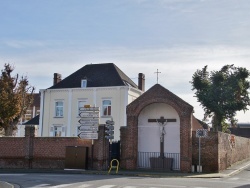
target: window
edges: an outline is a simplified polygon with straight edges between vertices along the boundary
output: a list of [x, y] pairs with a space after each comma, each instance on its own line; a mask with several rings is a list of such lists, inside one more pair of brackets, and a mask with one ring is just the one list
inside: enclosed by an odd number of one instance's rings
[[26, 110], [26, 112], [23, 116], [22, 118], [22, 122], [26, 122], [30, 120], [32, 117], [32, 111], [30, 110]]
[[62, 135], [62, 127], [60, 126], [54, 126], [54, 130], [53, 135], [55, 137], [61, 137]]
[[63, 102], [62, 101], [58, 101], [56, 102], [55, 103], [55, 116], [58, 117], [63, 117]]
[[111, 100], [103, 100], [102, 104], [102, 108], [103, 116], [110, 116], [111, 114]]
[[40, 114], [40, 110], [37, 110], [36, 113], [36, 115], [39, 115]]
[[26, 114], [23, 116], [25, 116], [24, 120], [25, 122], [30, 120], [31, 118], [31, 114]]
[[87, 81], [88, 80], [85, 79], [81, 80], [81, 86], [82, 88], [86, 88], [87, 86]]
[[57, 137], [61, 137], [65, 136], [65, 127], [62, 126], [64, 125], [53, 125], [50, 129], [50, 136]]

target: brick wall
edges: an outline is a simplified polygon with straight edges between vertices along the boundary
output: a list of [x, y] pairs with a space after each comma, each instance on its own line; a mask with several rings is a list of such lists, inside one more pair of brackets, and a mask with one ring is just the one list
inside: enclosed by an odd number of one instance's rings
[[35, 169], [44, 168], [56, 168], [63, 169], [65, 164], [66, 146], [83, 146], [89, 148], [88, 157], [88, 168], [91, 168], [99, 170], [107, 169], [108, 151], [109, 142], [104, 137], [104, 126], [100, 126], [99, 135], [99, 139], [94, 141], [93, 146], [91, 140], [86, 140], [80, 139], [76, 137], [34, 137], [34, 127], [30, 126], [26, 126], [25, 131], [25, 137], [2, 137], [0, 140], [0, 146], [1, 150], [0, 155], [0, 168], [37, 168]]
[[[208, 132], [208, 138], [201, 138], [201, 164], [204, 172], [218, 172], [223, 170], [227, 168], [233, 164], [239, 161], [250, 158], [250, 139], [245, 138], [241, 137], [233, 136], [230, 134], [219, 132]], [[193, 137], [192, 142], [193, 146], [192, 159], [192, 165], [199, 165], [198, 153], [198, 149], [199, 139], [195, 137], [195, 132], [193, 132]], [[232, 141], [235, 140], [235, 142]]]
[[[201, 152], [201, 159], [200, 163], [202, 166], [204, 172], [217, 172], [219, 171], [218, 162], [219, 162], [218, 157], [219, 157], [218, 150], [218, 133], [214, 132], [208, 132], [208, 137], [204, 138], [200, 138]], [[199, 140], [200, 139], [196, 138], [196, 133], [194, 130], [192, 133], [192, 145], [193, 143], [192, 150], [192, 164], [196, 166], [199, 164]]]
[[25, 139], [23, 138], [16, 139], [12, 137], [1, 137], [0, 140], [0, 163], [0, 168], [4, 168], [7, 166], [19, 167], [23, 167], [25, 162], [25, 152], [24, 148], [25, 144]]
[[[221, 133], [221, 131], [218, 135], [219, 146], [219, 170], [223, 170], [230, 166], [231, 165], [239, 161], [250, 158], [250, 139], [242, 137], [237, 136], [233, 136], [233, 138], [231, 134]], [[235, 142], [232, 141], [235, 140]]]
[[[36, 137], [34, 138], [33, 147], [33, 156], [31, 156], [32, 160], [32, 168], [64, 168], [65, 157], [66, 151], [66, 146], [84, 146], [89, 148], [90, 153], [91, 153], [91, 141], [89, 140], [85, 140], [73, 137]], [[90, 154], [89, 156], [90, 159]]]

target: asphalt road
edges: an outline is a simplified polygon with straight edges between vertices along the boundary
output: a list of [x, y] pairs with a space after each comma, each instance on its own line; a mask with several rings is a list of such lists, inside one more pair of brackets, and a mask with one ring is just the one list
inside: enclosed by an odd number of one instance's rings
[[225, 178], [180, 178], [166, 177], [162, 178], [152, 177], [139, 177], [131, 176], [109, 175], [99, 175], [77, 174], [55, 174], [33, 173], [18, 173], [0, 174], [0, 181], [6, 181], [18, 185], [22, 188], [164, 188], [162, 187], [171, 188], [250, 188], [250, 167], [233, 176]]

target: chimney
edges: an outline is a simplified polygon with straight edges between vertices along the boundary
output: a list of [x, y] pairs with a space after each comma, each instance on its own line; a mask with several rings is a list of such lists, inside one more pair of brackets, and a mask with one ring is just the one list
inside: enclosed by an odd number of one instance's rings
[[145, 75], [143, 73], [139, 73], [138, 78], [138, 89], [139, 89], [144, 92], [145, 90]]
[[60, 82], [61, 80], [61, 74], [57, 73], [54, 73], [54, 80], [53, 85], [54, 85]]

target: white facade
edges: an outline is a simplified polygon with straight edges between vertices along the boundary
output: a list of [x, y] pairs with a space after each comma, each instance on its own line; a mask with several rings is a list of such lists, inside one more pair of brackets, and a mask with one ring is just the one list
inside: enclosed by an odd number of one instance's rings
[[126, 106], [131, 102], [142, 94], [141, 90], [133, 88], [129, 86], [114, 86], [112, 87], [95, 87], [64, 89], [50, 89], [40, 90], [41, 94], [41, 104], [39, 126], [39, 136], [47, 137], [48, 136], [59, 136], [74, 137], [78, 135], [77, 132], [79, 125], [79, 107], [81, 107], [85, 104], [97, 107], [100, 107], [100, 124], [105, 124], [106, 120], [110, 120], [112, 116], [115, 123], [115, 127], [114, 140], [120, 140], [120, 126], [126, 126]]
[[164, 103], [153, 103], [142, 110], [138, 119], [138, 151], [141, 152], [160, 152], [160, 141], [161, 129], [159, 123], [155, 122], [148, 122], [148, 119], [159, 119], [162, 115], [166, 119], [176, 119], [176, 122], [167, 122], [165, 126], [164, 125], [165, 133], [166, 133], [164, 137], [164, 151], [167, 153], [180, 153], [180, 121], [178, 113], [177, 113], [173, 107]]
[[[163, 103], [153, 103], [142, 110], [138, 118], [138, 152], [143, 153], [158, 153], [156, 157], [160, 157], [160, 139], [162, 131], [162, 126], [157, 122], [148, 122], [148, 119], [160, 119], [163, 115], [164, 119], [176, 119], [176, 122], [170, 122], [164, 123], [164, 152], [173, 157], [175, 161], [173, 168], [177, 169], [180, 162], [178, 157], [177, 157], [180, 152], [180, 119], [178, 114], [174, 108], [167, 104]], [[144, 164], [149, 164], [149, 158], [144, 158]], [[139, 167], [141, 162], [139, 161]]]

